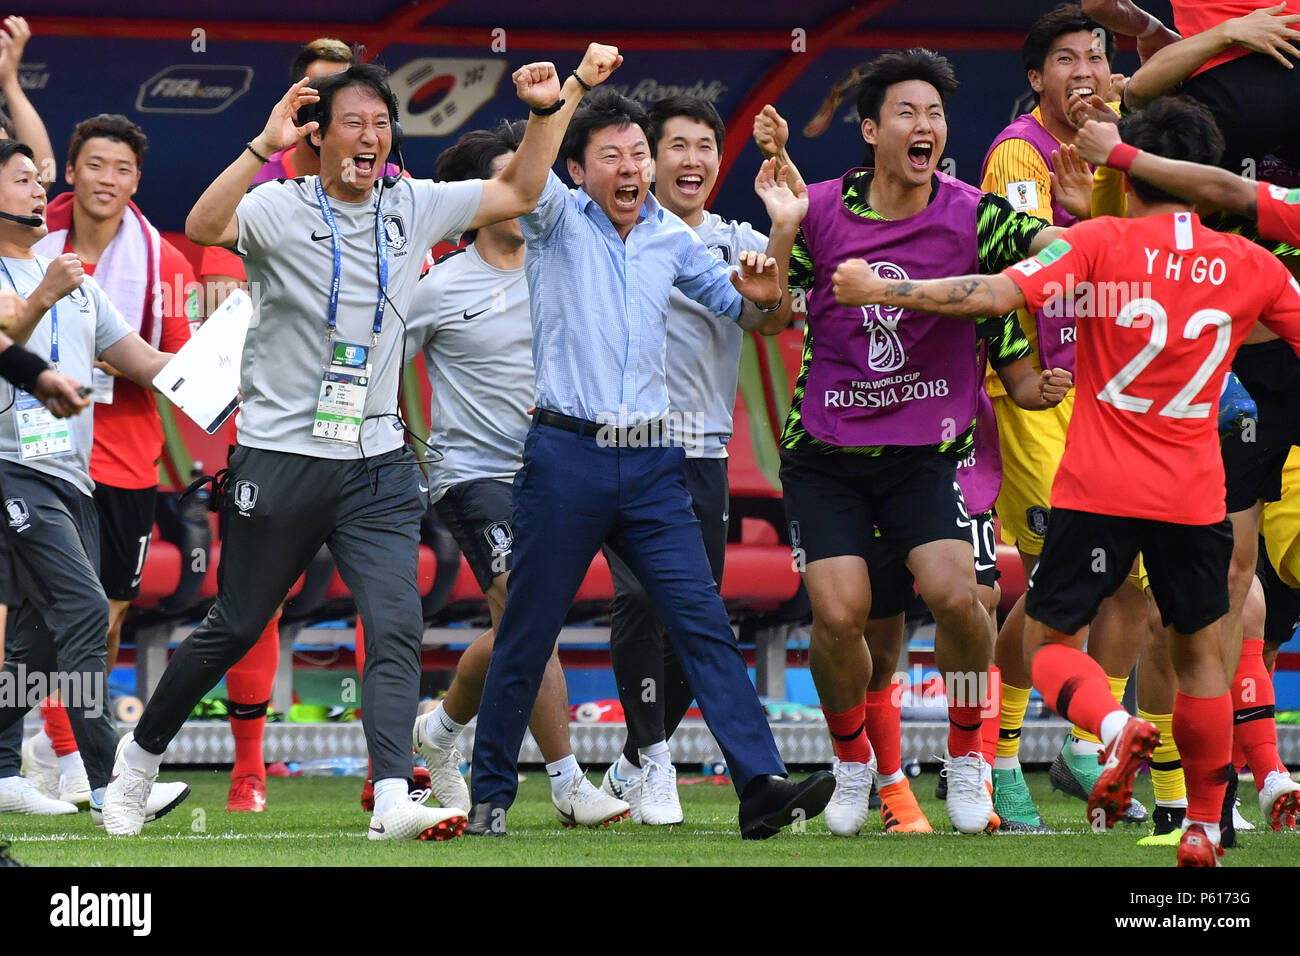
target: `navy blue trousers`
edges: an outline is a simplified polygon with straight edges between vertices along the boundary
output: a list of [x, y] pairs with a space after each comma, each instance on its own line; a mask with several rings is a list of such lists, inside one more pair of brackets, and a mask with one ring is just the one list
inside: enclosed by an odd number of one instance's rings
[[514, 546], [507, 598], [483, 691], [473, 749], [472, 802], [508, 807], [516, 796], [518, 755], [547, 660], [593, 556], [608, 541], [638, 577], [659, 611], [709, 728], [720, 745], [739, 795], [756, 776], [786, 772], [714, 583], [684, 477], [684, 453], [681, 448], [603, 448], [594, 438], [535, 423], [526, 437], [522, 467], [515, 477], [513, 506]]

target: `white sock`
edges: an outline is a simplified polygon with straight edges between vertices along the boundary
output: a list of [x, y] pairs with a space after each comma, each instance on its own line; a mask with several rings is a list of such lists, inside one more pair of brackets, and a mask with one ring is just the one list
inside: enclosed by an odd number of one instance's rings
[[1015, 770], [1020, 768], [1020, 764], [1018, 755], [1007, 757], [996, 756], [994, 762], [993, 769], [998, 770]]
[[545, 765], [554, 798], [559, 798], [566, 792], [572, 780], [576, 777], [581, 775], [581, 770], [574, 756], [571, 754], [559, 760]]
[[1216, 846], [1220, 844], [1221, 840], [1221, 833], [1219, 821], [1209, 822], [1185, 819], [1184, 824], [1184, 831], [1193, 824], [1198, 824], [1203, 827], [1208, 837]]
[[663, 767], [670, 767], [672, 763], [670, 749], [666, 741], [660, 741], [647, 747], [637, 749], [643, 766], [646, 760], [651, 760]]
[[1162, 801], [1157, 799], [1155, 802], [1157, 807], [1163, 807], [1169, 809], [1186, 809], [1187, 805], [1187, 797], [1172, 801]]
[[624, 780], [629, 780], [640, 776], [641, 769], [639, 764], [634, 764], [628, 761], [625, 755], [620, 753], [615, 768], [615, 775]]
[[446, 750], [453, 746], [466, 725], [454, 721], [446, 712], [440, 701], [435, 709], [426, 719], [425, 733], [430, 743], [439, 749]]
[[904, 775], [901, 769], [891, 774], [885, 775], [879, 775], [877, 778], [877, 786], [880, 788], [894, 784], [904, 779]]
[[386, 778], [374, 782], [374, 817], [379, 817], [404, 800], [408, 799], [409, 788], [406, 780], [401, 778]]
[[57, 760], [59, 773], [70, 778], [85, 775], [84, 765], [79, 751], [73, 751], [72, 753], [58, 757]]
[[42, 727], [34, 737], [34, 745], [36, 749], [42, 753], [57, 757], [54, 751], [52, 740]]
[[156, 774], [162, 762], [162, 755], [155, 755], [143, 750], [136, 742], [133, 735], [122, 750], [122, 758], [128, 767]]
[[[1120, 733], [1131, 716], [1125, 711], [1120, 709], [1111, 712], [1103, 719], [1098, 736], [1102, 739], [1102, 747], [1108, 747]], [[1077, 749], [1075, 753], [1081, 753]]]

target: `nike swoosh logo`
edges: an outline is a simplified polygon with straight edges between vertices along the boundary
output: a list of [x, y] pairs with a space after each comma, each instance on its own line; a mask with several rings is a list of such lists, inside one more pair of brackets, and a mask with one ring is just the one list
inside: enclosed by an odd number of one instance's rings
[[576, 815], [571, 809], [567, 812], [560, 810], [559, 812], [561, 817], [572, 823], [577, 823], [576, 819]]
[[430, 489], [422, 484], [418, 485], [419, 491], [423, 494], [427, 494]]
[[1235, 715], [1236, 722], [1239, 723], [1259, 718], [1268, 713], [1268, 707], [1258, 708], [1258, 709], [1243, 711], [1238, 711]]
[[332, 238], [331, 234], [327, 233], [324, 235], [316, 235], [314, 231], [313, 231], [310, 237], [312, 241], [322, 241], [327, 240]]
[[471, 314], [467, 310], [463, 311], [463, 320], [469, 320], [483, 314], [490, 309], [485, 309]]
[[373, 825], [369, 827], [370, 831], [377, 833], [382, 834], [386, 832], [385, 827], [382, 823], [377, 826], [373, 826]]

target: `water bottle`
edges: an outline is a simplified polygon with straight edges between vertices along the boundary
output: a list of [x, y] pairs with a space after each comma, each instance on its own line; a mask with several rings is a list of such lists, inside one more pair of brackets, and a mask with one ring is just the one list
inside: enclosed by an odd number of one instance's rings
[[368, 764], [367, 758], [352, 756], [325, 758], [302, 762], [297, 765], [297, 773], [306, 776], [340, 776], [363, 777], [367, 776]]

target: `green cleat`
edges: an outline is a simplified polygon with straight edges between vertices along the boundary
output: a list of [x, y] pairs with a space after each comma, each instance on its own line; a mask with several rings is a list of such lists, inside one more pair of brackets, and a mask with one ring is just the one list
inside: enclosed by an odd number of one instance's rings
[[993, 769], [994, 809], [1001, 819], [1000, 831], [1020, 833], [1044, 833], [1049, 832], [1035, 806], [1021, 768], [1017, 766], [1012, 769]]
[[[1098, 754], [1075, 754], [1072, 747], [1073, 735], [1067, 734], [1061, 749], [1049, 770], [1049, 777], [1053, 789], [1086, 802], [1102, 771], [1102, 765]], [[1149, 819], [1149, 814], [1140, 802], [1133, 799], [1118, 822], [1129, 824], [1144, 823]]]

